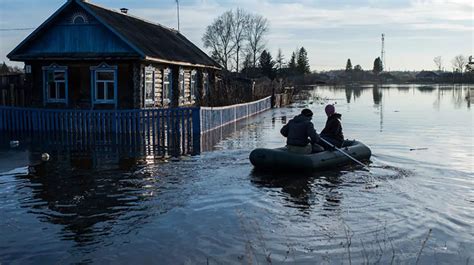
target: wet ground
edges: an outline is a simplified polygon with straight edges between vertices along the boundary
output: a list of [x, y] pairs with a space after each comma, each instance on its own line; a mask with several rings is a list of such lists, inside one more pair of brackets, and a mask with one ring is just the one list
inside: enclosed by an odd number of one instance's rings
[[[3, 137], [0, 161], [0, 264], [9, 264], [256, 264], [469, 264], [473, 262], [474, 244], [474, 169], [473, 116], [471, 105], [473, 86], [449, 86], [396, 85], [377, 87], [334, 87], [320, 86], [301, 94], [295, 104], [287, 108], [271, 110], [218, 132], [222, 139], [210, 150], [199, 155], [172, 159], [157, 159], [151, 153], [133, 155], [123, 148], [101, 147], [94, 150], [68, 148], [46, 151], [52, 156], [48, 163], [40, 162], [45, 145], [34, 139], [20, 139], [20, 146], [11, 149], [8, 145], [12, 135]], [[309, 173], [256, 173], [247, 159], [250, 151], [257, 147], [279, 147], [285, 143], [278, 130], [304, 107], [310, 107], [316, 115], [313, 120], [319, 132], [325, 123], [323, 112], [325, 103], [336, 103], [336, 110], [343, 115], [345, 138], [360, 140], [372, 148], [371, 173], [354, 164], [332, 171]]]

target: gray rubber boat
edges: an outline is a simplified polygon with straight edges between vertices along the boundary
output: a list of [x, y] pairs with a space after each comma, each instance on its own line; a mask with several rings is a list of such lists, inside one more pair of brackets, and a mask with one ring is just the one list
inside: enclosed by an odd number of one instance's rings
[[[273, 170], [297, 169], [302, 170], [314, 170], [330, 168], [346, 165], [354, 162], [340, 151], [327, 151], [311, 154], [298, 154], [289, 152], [286, 147], [273, 149], [259, 148], [252, 151], [249, 158], [254, 167], [258, 169]], [[344, 145], [341, 150], [358, 160], [366, 160], [370, 158], [371, 154], [370, 148], [358, 141], [345, 141]]]

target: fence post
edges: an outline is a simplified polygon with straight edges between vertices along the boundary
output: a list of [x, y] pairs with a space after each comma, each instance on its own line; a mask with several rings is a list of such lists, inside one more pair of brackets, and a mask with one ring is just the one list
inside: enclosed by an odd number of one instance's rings
[[200, 107], [195, 107], [197, 108], [192, 108], [192, 134], [193, 146], [192, 155], [196, 155], [200, 153], [201, 145], [201, 111]]

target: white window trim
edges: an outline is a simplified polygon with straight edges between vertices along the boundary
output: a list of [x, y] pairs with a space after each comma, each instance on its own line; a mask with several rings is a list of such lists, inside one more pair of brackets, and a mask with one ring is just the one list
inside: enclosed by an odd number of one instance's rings
[[[155, 68], [151, 67], [146, 67], [144, 73], [144, 90], [143, 88], [144, 93], [145, 105], [153, 105], [155, 102], [156, 93], [156, 89], [155, 82], [156, 72]], [[151, 71], [152, 77], [152, 82], [151, 80], [152, 86], [152, 98], [147, 98], [147, 93], [146, 89], [147, 81], [146, 76], [147, 78], [147, 73], [150, 73]]]
[[[95, 92], [94, 99], [95, 103], [107, 104], [111, 104], [115, 103], [115, 99], [116, 95], [115, 91], [116, 81], [116, 74], [115, 70], [96, 70], [94, 74], [95, 74], [94, 82], [95, 86]], [[99, 80], [98, 75], [99, 77], [99, 73], [113, 73], [114, 77], [114, 81], [108, 80]], [[108, 84], [111, 83], [114, 85], [114, 96], [112, 99], [108, 99], [108, 88], [107, 84]], [[104, 96], [105, 99], [98, 99], [99, 90], [98, 88], [98, 84], [103, 82]]]
[[182, 105], [186, 103], [184, 95], [185, 93], [185, 71], [182, 69], [180, 69], [179, 72], [179, 105]]
[[207, 98], [209, 96], [210, 92], [209, 89], [210, 91], [209, 80], [209, 74], [207, 73], [203, 73], [203, 97]]
[[[172, 92], [172, 80], [171, 69], [167, 68], [163, 70], [163, 77], [162, 96], [163, 104], [170, 104], [171, 100]], [[167, 81], [164, 80], [168, 79], [167, 80]]]
[[191, 72], [190, 81], [190, 92], [191, 102], [194, 103], [196, 99], [197, 89], [197, 79], [196, 81], [197, 76], [197, 72], [196, 70], [192, 70]]
[[[92, 86], [93, 90], [92, 97], [92, 101], [93, 105], [100, 104], [114, 104], [117, 108], [118, 90], [117, 77], [118, 75], [117, 70], [117, 66], [110, 66], [105, 63], [103, 63], [98, 66], [90, 68], [92, 73]], [[114, 83], [114, 99], [98, 99], [98, 83], [104, 83], [104, 97], [107, 98], [108, 96], [108, 90], [105, 84], [110, 83]], [[109, 72], [113, 73], [114, 77], [114, 81], [104, 80], [98, 80], [98, 73]]]

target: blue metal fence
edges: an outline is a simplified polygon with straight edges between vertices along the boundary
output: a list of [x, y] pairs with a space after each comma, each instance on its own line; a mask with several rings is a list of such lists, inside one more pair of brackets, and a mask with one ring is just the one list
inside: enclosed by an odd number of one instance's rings
[[201, 107], [200, 111], [201, 121], [201, 133], [206, 133], [217, 128], [221, 127], [247, 117], [254, 115], [271, 108], [271, 97], [267, 97], [260, 100], [248, 103], [239, 104], [230, 106], [220, 107]]
[[46, 141], [60, 145], [83, 146], [93, 146], [113, 144], [122, 145], [142, 145], [148, 147], [158, 147], [162, 155], [196, 154], [200, 152], [200, 140], [202, 134], [271, 108], [270, 97], [261, 100], [244, 104], [215, 108], [206, 107], [196, 108], [154, 109], [126, 110], [81, 110], [59, 109], [42, 109], [7, 107], [0, 106], [0, 132], [44, 137]]
[[148, 145], [166, 147], [167, 152], [184, 154], [199, 152], [199, 147], [194, 143], [200, 135], [199, 126], [199, 108], [128, 110], [72, 110], [17, 108], [13, 107], [0, 107], [0, 131], [35, 135], [43, 134], [54, 142], [58, 141], [66, 144], [87, 144], [92, 145], [129, 142], [142, 142]]

